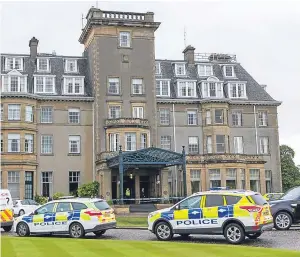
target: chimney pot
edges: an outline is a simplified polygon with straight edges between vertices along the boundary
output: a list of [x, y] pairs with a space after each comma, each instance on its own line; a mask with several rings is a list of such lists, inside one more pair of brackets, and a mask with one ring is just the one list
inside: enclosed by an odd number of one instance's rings
[[29, 41], [30, 53], [30, 57], [35, 59], [37, 56], [37, 48], [39, 41], [39, 40], [34, 37], [31, 37], [33, 38]]
[[193, 46], [189, 45], [184, 49], [183, 53], [184, 55], [184, 60], [187, 61], [188, 64], [192, 64], [192, 66], [195, 62], [194, 54], [195, 48]]

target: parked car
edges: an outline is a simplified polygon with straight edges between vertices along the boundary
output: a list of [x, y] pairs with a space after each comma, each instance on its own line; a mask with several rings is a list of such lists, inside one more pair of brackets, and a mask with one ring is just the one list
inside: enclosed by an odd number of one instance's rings
[[28, 199], [24, 200], [15, 200], [13, 203], [13, 205], [14, 213], [18, 215], [19, 216], [29, 213], [33, 212], [36, 209], [40, 206], [36, 201]]
[[280, 199], [284, 194], [285, 193], [268, 193], [263, 196], [267, 201], [272, 201]]
[[291, 226], [291, 225], [296, 223], [300, 223], [300, 186], [291, 189], [286, 192], [279, 200], [271, 201], [270, 202], [271, 211], [274, 218], [274, 227], [278, 230], [288, 230]]
[[13, 208], [13, 203], [11, 194], [9, 190], [7, 189], [0, 189], [0, 222], [1, 228], [3, 228], [5, 232], [7, 232], [11, 231], [14, 222], [13, 215], [14, 215]]
[[239, 244], [243, 242], [247, 236], [250, 239], [257, 239], [266, 230], [270, 230], [274, 227], [273, 220], [268, 202], [263, 198], [261, 194], [255, 192], [242, 190], [211, 190], [211, 191], [195, 193], [171, 207], [150, 213], [148, 217], [148, 230], [155, 234], [158, 240], [166, 241], [172, 239], [174, 234], [178, 234], [183, 237], [187, 237], [191, 234], [223, 235], [230, 244]]
[[83, 198], [76, 198], [72, 199], [65, 199], [52, 201], [43, 205], [31, 213], [23, 215], [15, 219], [14, 226], [14, 231], [20, 236], [28, 236], [32, 234], [68, 234], [73, 238], [78, 238], [82, 237], [87, 233], [93, 232], [97, 236], [101, 236], [109, 229], [116, 228], [116, 221], [114, 211], [105, 200], [95, 198], [91, 199]]

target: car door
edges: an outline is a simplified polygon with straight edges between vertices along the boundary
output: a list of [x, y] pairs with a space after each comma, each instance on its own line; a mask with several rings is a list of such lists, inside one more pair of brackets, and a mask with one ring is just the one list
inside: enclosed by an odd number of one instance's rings
[[56, 205], [55, 214], [55, 220], [53, 230], [56, 232], [63, 232], [68, 231], [68, 217], [71, 215], [72, 211], [71, 203], [69, 202], [60, 202]]
[[203, 196], [200, 195], [196, 196], [190, 197], [177, 204], [170, 212], [170, 214], [166, 213], [163, 214], [168, 216], [173, 228], [174, 229], [178, 231], [178, 233], [183, 232], [187, 232], [187, 230], [191, 230], [191, 229], [195, 230], [195, 234], [197, 232], [196, 230], [200, 228], [202, 224], [199, 224], [199, 220], [202, 219], [202, 210], [200, 207], [202, 197]]
[[223, 223], [228, 217], [232, 211], [230, 212], [231, 209], [227, 206], [225, 206], [225, 203], [223, 195], [216, 194], [212, 194], [210, 195], [206, 195], [204, 200], [203, 203], [203, 223], [204, 223], [202, 227], [205, 228], [210, 228], [211, 232], [215, 232], [212, 230], [219, 230], [221, 227]]
[[53, 224], [55, 217], [54, 209], [55, 205], [55, 203], [49, 203], [42, 206], [33, 212], [32, 217], [32, 222], [28, 224], [31, 224], [30, 231], [35, 232], [51, 232], [53, 229]]
[[298, 223], [300, 220], [300, 197], [298, 197], [298, 199], [293, 203], [294, 207], [292, 208], [295, 208], [295, 221], [296, 219]]

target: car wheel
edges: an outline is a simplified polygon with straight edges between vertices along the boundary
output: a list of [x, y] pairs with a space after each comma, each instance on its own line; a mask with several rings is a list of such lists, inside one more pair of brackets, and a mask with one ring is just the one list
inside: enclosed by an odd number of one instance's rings
[[261, 236], [262, 233], [258, 232], [260, 233], [249, 234], [246, 236], [250, 239], [256, 239]]
[[30, 231], [28, 226], [25, 222], [21, 222], [17, 225], [16, 229], [16, 233], [21, 237], [29, 236], [30, 235]]
[[96, 236], [100, 236], [104, 234], [106, 231], [107, 230], [103, 230], [101, 231], [97, 231], [93, 232]]
[[12, 224], [11, 226], [7, 226], [3, 227], [4, 231], [6, 232], [10, 232], [12, 228]]
[[163, 241], [167, 241], [172, 239], [173, 238], [173, 234], [171, 226], [166, 222], [160, 222], [156, 225], [155, 230], [155, 234], [158, 240]]
[[24, 210], [20, 210], [18, 215], [21, 216], [25, 214], [25, 211]]
[[274, 227], [278, 230], [287, 230], [291, 227], [292, 223], [292, 219], [291, 215], [286, 212], [280, 212], [275, 216], [274, 221]]
[[245, 233], [243, 228], [238, 224], [234, 223], [231, 223], [227, 225], [224, 230], [224, 236], [229, 243], [234, 244], [238, 244], [242, 243], [245, 239]]
[[84, 228], [83, 227], [80, 223], [76, 222], [71, 224], [69, 229], [69, 233], [72, 238], [80, 238], [84, 236], [85, 234]]

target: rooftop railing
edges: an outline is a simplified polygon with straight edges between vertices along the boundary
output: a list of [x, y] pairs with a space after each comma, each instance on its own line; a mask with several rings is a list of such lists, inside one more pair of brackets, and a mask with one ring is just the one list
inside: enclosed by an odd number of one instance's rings
[[202, 62], [204, 61], [208, 62], [212, 61], [225, 62], [237, 62], [236, 57], [236, 55], [231, 54], [213, 53], [195, 53], [194, 55], [196, 63], [197, 61]]

